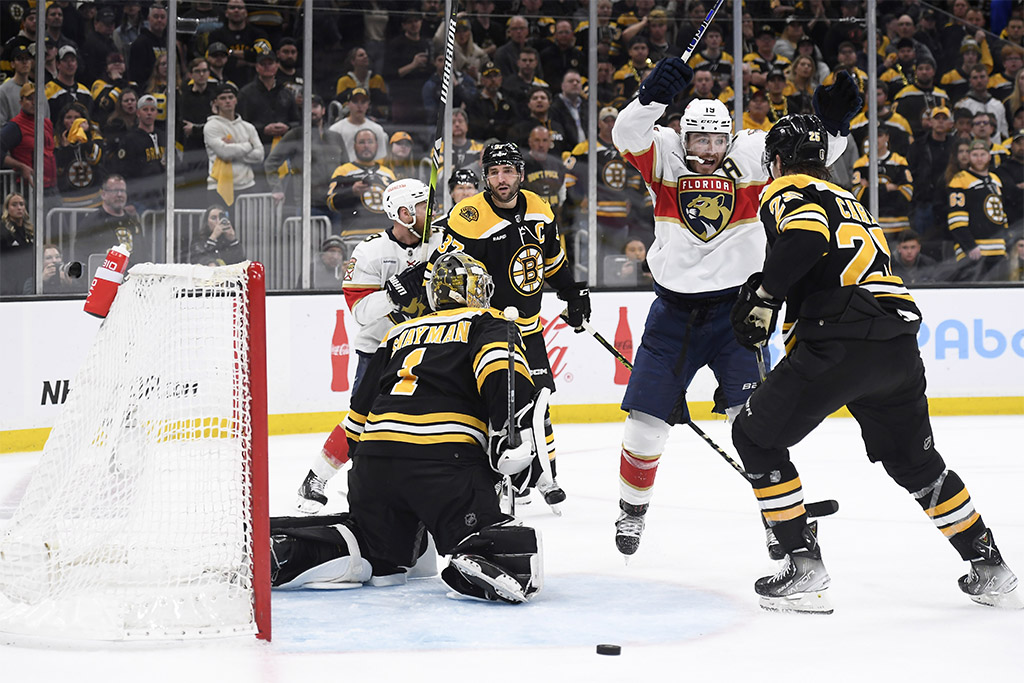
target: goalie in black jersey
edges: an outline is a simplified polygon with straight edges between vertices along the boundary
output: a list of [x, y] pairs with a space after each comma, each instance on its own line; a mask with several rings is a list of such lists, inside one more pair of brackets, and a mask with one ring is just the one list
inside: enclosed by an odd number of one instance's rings
[[[456, 593], [479, 599], [523, 603], [541, 587], [540, 542], [533, 529], [509, 524], [513, 518], [501, 512], [496, 486], [508, 476], [513, 487], [521, 490], [535, 483], [541, 471], [532, 429], [534, 387], [517, 327], [489, 306], [494, 284], [482, 264], [463, 252], [451, 252], [435, 261], [427, 296], [434, 313], [393, 326], [370, 361], [363, 380], [352, 399], [345, 423], [353, 465], [349, 473], [349, 514], [316, 526], [316, 519], [291, 522], [302, 531], [281, 531], [274, 536], [277, 586], [299, 587], [311, 581], [400, 584], [423, 550], [423, 530], [432, 535], [439, 554], [452, 556], [441, 577]], [[512, 419], [521, 438], [520, 446], [509, 447], [509, 400], [515, 409]]]
[[808, 525], [800, 479], [788, 451], [829, 415], [845, 405], [860, 425], [869, 460], [881, 463], [890, 477], [916, 499], [927, 515], [971, 568], [958, 585], [976, 603], [1002, 607], [1022, 607], [1015, 576], [1005, 563], [960, 477], [948, 468], [934, 446], [925, 393], [924, 368], [916, 340], [922, 317], [909, 291], [891, 271], [885, 236], [875, 220], [849, 192], [829, 182], [826, 132], [815, 116], [791, 115], [778, 121], [767, 136], [763, 163], [774, 180], [762, 194], [760, 210], [770, 249], [761, 273], [754, 273], [743, 287], [731, 315], [738, 342], [753, 349], [768, 342], [783, 302], [787, 305], [782, 330], [787, 355], [751, 395], [733, 425], [733, 439], [756, 495], [765, 524], [786, 553], [780, 572], [754, 583], [764, 609], [831, 613], [826, 595], [830, 580], [821, 558], [816, 523]]

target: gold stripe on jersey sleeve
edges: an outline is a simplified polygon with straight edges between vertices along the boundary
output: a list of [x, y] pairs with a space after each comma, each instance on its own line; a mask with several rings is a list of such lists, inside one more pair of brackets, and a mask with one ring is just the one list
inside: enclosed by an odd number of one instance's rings
[[[506, 343], [495, 342], [484, 345], [473, 360], [473, 366], [478, 389], [482, 389], [485, 379], [494, 372], [507, 372], [508, 364], [508, 347]], [[532, 381], [529, 369], [525, 361], [525, 354], [521, 347], [515, 346], [514, 370], [519, 374]], [[494, 353], [493, 359], [484, 362], [483, 360], [486, 356]]]

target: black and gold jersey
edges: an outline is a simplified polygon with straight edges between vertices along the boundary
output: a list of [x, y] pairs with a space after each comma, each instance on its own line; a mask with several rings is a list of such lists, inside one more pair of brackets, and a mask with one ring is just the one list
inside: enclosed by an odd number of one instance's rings
[[502, 209], [493, 205], [488, 192], [482, 192], [461, 201], [451, 211], [441, 245], [432, 255], [426, 276], [429, 282], [433, 262], [441, 255], [450, 251], [462, 251], [482, 262], [495, 282], [491, 305], [500, 310], [514, 305], [520, 312], [518, 323], [523, 336], [541, 332], [540, 313], [543, 284], [548, 281], [556, 291], [571, 287], [574, 283], [551, 207], [535, 193], [521, 188], [516, 208]]
[[[487, 452], [489, 426], [498, 432], [505, 426], [508, 414], [508, 324], [496, 309], [462, 308], [441, 311], [396, 325], [388, 333], [377, 350], [352, 401], [344, 425], [347, 437], [356, 444], [355, 457], [367, 456], [448, 459]], [[517, 414], [531, 402], [534, 388], [519, 334], [515, 338], [515, 406]]]
[[[900, 278], [891, 274], [891, 257], [882, 229], [861, 203], [848, 191], [832, 183], [795, 173], [775, 180], [765, 190], [761, 199], [760, 216], [765, 226], [770, 250], [765, 263], [763, 286], [772, 296], [786, 299], [786, 314], [782, 329], [787, 352], [801, 337], [852, 336], [863, 339], [890, 338], [896, 334], [915, 332], [920, 322], [920, 311]], [[813, 318], [806, 331], [798, 331], [798, 321]]]
[[[901, 231], [910, 227], [909, 217], [911, 201], [913, 197], [913, 181], [907, 159], [901, 155], [894, 152], [888, 152], [878, 159], [879, 222], [886, 236], [892, 238]], [[858, 201], [865, 199], [868, 187], [861, 184], [861, 180], [868, 180], [870, 160], [865, 154], [854, 163], [852, 180], [854, 193]], [[895, 188], [889, 189], [891, 183]]]
[[[624, 219], [628, 217], [631, 205], [643, 204], [643, 197], [649, 198], [642, 176], [634, 167], [626, 162], [616, 147], [598, 140], [597, 149], [597, 172], [594, 176], [597, 182], [597, 216], [603, 218], [611, 217]], [[568, 171], [566, 175], [566, 192], [585, 212], [588, 192], [587, 180], [590, 176], [586, 169], [589, 156], [589, 141], [583, 141], [576, 146], [564, 163]]]
[[982, 256], [1002, 256], [1006, 254], [1006, 240], [1008, 233], [1007, 219], [1002, 200], [1002, 182], [995, 173], [976, 174], [968, 169], [955, 175], [949, 184], [948, 228], [956, 244], [956, 258], [959, 262], [968, 252], [979, 246]]
[[893, 99], [893, 108], [909, 122], [913, 135], [917, 136], [925, 132], [923, 127], [922, 116], [925, 111], [930, 111], [936, 107], [944, 106], [949, 108], [950, 102], [948, 94], [941, 88], [935, 87], [928, 89], [915, 85], [907, 85], [896, 94]]

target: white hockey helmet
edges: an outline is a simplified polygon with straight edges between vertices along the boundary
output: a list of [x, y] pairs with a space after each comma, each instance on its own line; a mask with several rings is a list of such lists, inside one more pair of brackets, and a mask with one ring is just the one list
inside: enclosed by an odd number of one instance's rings
[[[405, 178], [392, 183], [385, 188], [382, 200], [384, 209], [389, 219], [396, 221], [410, 228], [415, 224], [417, 204], [428, 201], [429, 195], [429, 187], [420, 180], [412, 178]], [[413, 217], [412, 223], [406, 223], [400, 219], [399, 209], [405, 207]]]
[[695, 99], [688, 104], [685, 109], [680, 121], [680, 136], [684, 152], [687, 152], [687, 134], [696, 132], [726, 134], [730, 140], [726, 156], [731, 148], [732, 142], [733, 122], [731, 114], [725, 104], [719, 100], [711, 99]]

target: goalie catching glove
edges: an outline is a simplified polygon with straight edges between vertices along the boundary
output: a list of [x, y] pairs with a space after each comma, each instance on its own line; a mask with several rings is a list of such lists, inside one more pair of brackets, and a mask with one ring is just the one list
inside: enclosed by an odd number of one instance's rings
[[639, 87], [637, 97], [641, 104], [645, 106], [654, 102], [667, 105], [672, 103], [674, 96], [688, 88], [693, 78], [693, 70], [679, 57], [665, 57], [657, 63], [651, 72]]
[[419, 299], [425, 300], [424, 277], [426, 269], [426, 263], [420, 263], [390, 277], [385, 283], [385, 289], [388, 297], [396, 309], [404, 309], [410, 306], [414, 300]]
[[589, 322], [591, 315], [591, 305], [588, 290], [585, 283], [574, 283], [574, 285], [558, 291], [557, 295], [559, 299], [566, 302], [567, 306], [565, 317], [566, 322], [578, 333], [583, 331], [582, 325], [585, 321]]
[[764, 274], [759, 272], [751, 275], [740, 290], [736, 304], [732, 308], [730, 318], [735, 336], [740, 345], [752, 350], [767, 343], [776, 326], [777, 320], [783, 301], [770, 297], [761, 286]]

